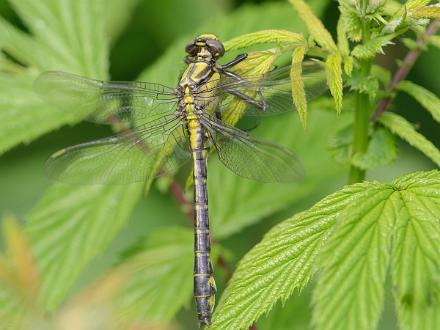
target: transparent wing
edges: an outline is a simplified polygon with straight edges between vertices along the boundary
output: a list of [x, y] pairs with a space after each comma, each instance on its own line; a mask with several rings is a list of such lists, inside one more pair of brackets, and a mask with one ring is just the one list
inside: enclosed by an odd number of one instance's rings
[[[253, 116], [264, 116], [294, 111], [295, 108], [292, 97], [292, 89], [303, 82], [307, 100], [309, 101], [319, 96], [327, 90], [326, 77], [324, 64], [318, 61], [305, 61], [300, 65], [280, 67], [261, 75], [246, 75], [240, 76], [241, 80], [237, 80], [233, 78], [223, 75], [216, 87], [210, 89], [206, 88], [202, 88], [197, 97], [201, 99], [208, 98], [215, 96], [223, 96], [223, 100], [221, 104], [221, 112], [231, 111], [229, 107], [234, 105], [238, 99], [242, 104], [246, 103], [233, 94], [238, 92], [247, 96], [253, 99], [258, 103], [265, 103], [266, 107], [264, 110], [257, 106], [247, 103], [243, 114]], [[302, 82], [297, 80], [292, 80], [290, 76], [292, 70], [301, 70]]]
[[200, 120], [202, 124], [207, 130], [222, 163], [229, 169], [236, 174], [245, 178], [265, 182], [291, 182], [300, 180], [304, 175], [303, 167], [301, 163], [293, 153], [287, 148], [255, 138], [232, 126], [227, 125], [208, 115], [203, 115]]
[[[117, 136], [102, 139], [77, 145], [58, 151], [51, 156], [46, 163], [46, 171], [48, 176], [56, 180], [68, 183], [85, 184], [97, 183], [102, 184], [124, 184], [142, 181], [153, 175], [157, 175], [158, 160], [164, 158], [163, 166], [168, 171], [173, 171], [190, 157], [190, 153], [185, 151], [182, 146], [185, 140], [184, 133], [180, 120], [174, 116], [163, 122], [156, 124], [152, 122], [144, 127], [133, 130], [128, 130]], [[181, 146], [175, 149], [176, 143]], [[166, 152], [166, 157], [163, 156], [162, 152]]]
[[90, 115], [89, 120], [100, 123], [113, 123], [115, 119], [132, 122], [141, 122], [157, 114], [171, 113], [169, 105], [176, 103], [177, 98], [174, 89], [162, 85], [143, 82], [111, 82], [91, 79], [69, 73], [57, 71], [49, 71], [41, 74], [35, 81], [35, 89], [42, 99], [65, 112], [73, 114], [83, 113], [85, 115]]

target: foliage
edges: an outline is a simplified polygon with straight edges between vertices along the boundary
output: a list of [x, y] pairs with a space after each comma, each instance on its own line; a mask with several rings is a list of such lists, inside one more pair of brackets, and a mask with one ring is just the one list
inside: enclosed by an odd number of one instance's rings
[[[398, 159], [396, 138], [408, 143], [434, 163], [429, 167], [440, 166], [440, 151], [402, 115], [388, 111], [398, 92], [405, 92], [427, 110], [435, 126], [440, 120], [440, 100], [433, 92], [406, 77], [417, 56], [429, 46], [439, 47], [440, 40], [435, 34], [440, 14], [438, 5], [426, 0], [410, 0], [403, 4], [395, 1], [339, 0], [339, 15], [334, 38], [320, 18], [327, 1], [290, 0], [285, 2], [241, 7], [228, 14], [213, 15], [189, 34], [179, 34], [181, 21], [176, 23], [174, 40], [156, 62], [142, 71], [138, 79], [173, 86], [178, 76], [185, 43], [201, 31], [212, 31], [221, 36], [227, 52], [225, 61], [242, 52], [250, 50], [248, 59], [236, 67], [238, 72], [264, 74], [283, 61], [292, 63], [292, 99], [297, 112], [280, 118], [269, 118], [251, 133], [295, 149], [307, 170], [305, 181], [295, 185], [262, 184], [237, 177], [224, 168], [213, 153], [209, 163], [210, 216], [220, 302], [216, 308], [211, 329], [247, 329], [255, 322], [265, 330], [298, 321], [295, 311], [301, 304], [292, 295], [304, 289], [316, 277], [312, 295], [312, 325], [318, 329], [373, 329], [378, 326], [385, 299], [387, 275], [391, 278], [398, 321], [401, 329], [439, 329], [440, 259], [440, 174], [438, 170], [410, 173], [385, 183], [364, 180], [366, 173], [393, 163]], [[183, 313], [191, 316], [190, 329], [194, 328], [194, 312], [178, 313], [191, 302], [193, 246], [189, 225], [168, 219], [154, 219], [156, 214], [148, 201], [158, 197], [166, 208], [179, 210], [168, 195], [188, 172], [183, 171], [158, 182], [121, 186], [83, 186], [52, 184], [44, 193], [38, 192], [39, 200], [28, 213], [22, 230], [9, 215], [3, 220], [6, 253], [0, 257], [0, 328], [51, 327], [69, 329], [80, 323], [83, 330], [95, 327], [110, 329], [173, 329], [175, 323], [185, 323]], [[85, 112], [69, 113], [53, 110], [33, 93], [33, 81], [42, 70], [61, 70], [101, 79], [109, 79], [110, 52], [142, 4], [142, 0], [78, 1], [47, 0], [9, 0], [11, 6], [23, 24], [24, 29], [0, 17], [0, 152], [5, 157], [18, 148], [30, 151], [42, 136], [62, 127], [76, 125], [85, 119]], [[308, 101], [300, 63], [311, 56], [322, 62], [330, 95], [313, 102]], [[372, 62], [390, 46], [401, 42], [407, 46], [410, 55], [403, 59], [393, 77], [388, 69]], [[241, 102], [231, 102], [222, 120], [238, 125], [245, 108]], [[133, 224], [137, 208], [142, 209], [139, 222], [144, 230], [139, 234]], [[350, 185], [336, 190], [348, 167]], [[188, 203], [184, 192], [176, 197], [180, 204]], [[192, 0], [195, 6], [211, 6], [202, 0]], [[241, 259], [227, 284], [234, 261]], [[129, 231], [135, 238], [123, 241]], [[158, 230], [149, 221], [160, 223]], [[301, 326], [309, 321], [300, 319]]]
[[[383, 303], [386, 270], [390, 264], [394, 282], [397, 286], [396, 302], [399, 307], [399, 314], [402, 323], [406, 325], [406, 318], [415, 318], [414, 322], [422, 322], [422, 315], [412, 315], [411, 307], [407, 310], [405, 299], [412, 300], [415, 293], [409, 283], [398, 283], [405, 278], [408, 282], [407, 270], [399, 271], [414, 261], [413, 252], [419, 263], [428, 269], [416, 269], [422, 276], [417, 284], [425, 288], [417, 299], [423, 304], [432, 304], [432, 309], [437, 310], [440, 306], [438, 300], [430, 301], [429, 295], [437, 296], [440, 286], [436, 279], [439, 269], [439, 250], [437, 244], [440, 233], [435, 211], [440, 207], [439, 189], [440, 175], [438, 171], [414, 173], [398, 179], [389, 184], [369, 182], [348, 186], [324, 199], [308, 210], [298, 214], [275, 227], [241, 260], [228, 288], [222, 298], [211, 329], [247, 329], [262, 313], [269, 311], [278, 299], [284, 301], [296, 290], [301, 290], [318, 269], [322, 269], [314, 295], [314, 312], [313, 321], [317, 329], [373, 329], [378, 322]], [[411, 246], [411, 255], [402, 251], [407, 244]]]

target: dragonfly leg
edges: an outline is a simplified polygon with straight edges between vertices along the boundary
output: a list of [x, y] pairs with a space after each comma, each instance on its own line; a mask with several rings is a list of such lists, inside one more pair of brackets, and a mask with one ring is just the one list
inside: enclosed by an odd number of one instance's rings
[[223, 71], [227, 69], [236, 65], [244, 60], [248, 57], [248, 55], [247, 53], [243, 53], [243, 54], [238, 55], [235, 59], [226, 64], [225, 64], [220, 67], [220, 71]]
[[245, 82], [246, 80], [237, 74], [228, 70], [222, 70], [221, 73], [238, 81]]
[[[263, 98], [261, 101], [256, 100], [256, 99], [249, 96], [237, 90], [228, 90], [227, 93], [228, 93], [235, 96], [239, 98], [243, 101], [260, 109], [263, 111], [264, 111], [267, 109], [267, 105]], [[260, 91], [259, 95], [261, 93]]]
[[[228, 92], [240, 98], [244, 101], [251, 104], [256, 106], [262, 110], [266, 110], [267, 106], [264, 100], [264, 98], [261, 89], [258, 89], [257, 93], [261, 100], [262, 101], [256, 101], [256, 99], [250, 97], [238, 91], [234, 91], [234, 94], [229, 91]], [[238, 81], [246, 81], [245, 79], [236, 74], [232, 72], [227, 70], [223, 70], [222, 73]], [[257, 102], [258, 104], [254, 103]]]

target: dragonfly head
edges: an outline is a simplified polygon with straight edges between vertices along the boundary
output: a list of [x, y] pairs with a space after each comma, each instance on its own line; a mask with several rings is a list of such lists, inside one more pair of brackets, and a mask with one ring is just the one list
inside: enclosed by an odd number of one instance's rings
[[195, 57], [201, 56], [202, 57], [206, 57], [206, 55], [210, 56], [216, 59], [224, 55], [225, 50], [223, 45], [216, 35], [210, 34], [202, 34], [186, 45], [186, 51], [190, 56]]

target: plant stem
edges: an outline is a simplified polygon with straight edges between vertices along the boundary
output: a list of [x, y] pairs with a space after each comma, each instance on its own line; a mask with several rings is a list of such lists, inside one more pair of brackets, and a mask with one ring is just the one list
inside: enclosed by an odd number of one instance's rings
[[426, 30], [423, 35], [418, 38], [416, 42], [416, 47], [407, 53], [399, 69], [397, 70], [387, 88], [388, 95], [382, 99], [372, 117], [372, 121], [377, 121], [382, 113], [388, 110], [392, 100], [393, 96], [391, 95], [394, 91], [396, 87], [399, 82], [405, 79], [408, 74], [427, 43], [428, 37], [436, 33], [436, 32], [440, 26], [440, 20], [438, 19], [432, 22]]
[[[353, 140], [352, 147], [352, 156], [358, 154], [363, 154], [367, 150], [369, 137], [368, 133], [370, 113], [371, 107], [369, 97], [367, 93], [356, 92], [356, 101], [354, 115]], [[365, 170], [355, 166], [352, 164], [350, 168], [349, 177], [349, 183], [361, 182], [365, 177]], [[372, 59], [360, 61], [360, 69], [364, 79], [368, 79], [371, 69]], [[364, 20], [363, 31], [363, 39], [364, 43], [368, 41], [370, 37], [369, 25], [367, 21]], [[365, 12], [367, 4], [367, 1], [364, 1], [362, 7]]]
[[[353, 140], [352, 151], [352, 155], [359, 154], [363, 154], [367, 150], [368, 142], [368, 131], [369, 125], [370, 109], [369, 98], [367, 94], [361, 93], [356, 93], [356, 107], [354, 115]], [[349, 175], [349, 184], [354, 183], [362, 181], [365, 177], [365, 170], [364, 170], [353, 165], [351, 165]]]

